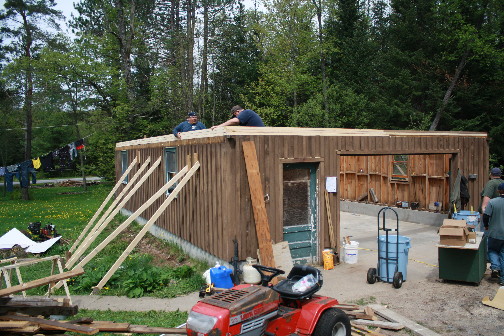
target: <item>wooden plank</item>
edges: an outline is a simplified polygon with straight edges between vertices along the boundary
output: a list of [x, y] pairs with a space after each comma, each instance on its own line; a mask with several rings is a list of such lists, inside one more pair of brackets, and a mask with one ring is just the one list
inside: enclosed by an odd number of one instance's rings
[[243, 148], [248, 179], [254, 216], [256, 227], [256, 231], [261, 259], [262, 264], [269, 267], [275, 267], [275, 263], [273, 254], [269, 223], [266, 212], [264, 201], [264, 196], [255, 147], [255, 143], [251, 141], [243, 141]]
[[330, 245], [331, 249], [336, 247], [336, 243], [334, 231], [334, 228], [331, 215], [331, 209], [329, 199], [329, 194], [326, 189], [324, 192], [325, 197], [325, 201], [327, 217], [328, 226], [329, 230]]
[[128, 167], [116, 183], [113, 189], [109, 193], [98, 209], [77, 238], [72, 246], [69, 251], [71, 253], [74, 251], [93, 224], [110, 200], [117, 190], [122, 184], [122, 182], [129, 173], [132, 168], [136, 165], [138, 158], [139, 157], [135, 157]]
[[185, 328], [171, 328], [157, 327], [153, 327], [138, 325], [131, 325], [129, 328], [128, 332], [133, 333], [147, 333], [147, 334], [151, 333], [177, 335], [187, 335], [187, 332]]
[[370, 307], [374, 310], [376, 314], [390, 321], [402, 324], [407, 328], [414, 332], [416, 334], [422, 336], [441, 336], [437, 333], [411, 320], [383, 306], [378, 304], [371, 304]]
[[140, 231], [137, 235], [109, 270], [98, 284], [93, 291], [94, 292], [101, 290], [103, 287], [135, 247], [138, 243], [152, 226], [170, 203], [176, 198], [180, 191], [185, 185], [189, 179], [193, 176], [200, 166], [199, 162], [196, 162], [182, 179], [180, 182], [170, 194], [167, 198], [145, 225], [144, 225]]
[[404, 329], [405, 326], [399, 323], [383, 321], [374, 321], [361, 319], [358, 319], [351, 321], [355, 324], [360, 325], [364, 325], [383, 328], [386, 329], [395, 330], [399, 330]]
[[30, 323], [29, 321], [0, 321], [0, 330], [4, 329], [17, 328], [22, 328], [27, 326], [31, 324]]
[[0, 320], [28, 321], [29, 322], [41, 326], [42, 328], [47, 327], [53, 329], [69, 331], [81, 333], [88, 335], [93, 335], [99, 332], [99, 330], [92, 328], [64, 322], [52, 320], [48, 320], [40, 318], [20, 315], [15, 315], [12, 314], [8, 315], [1, 315]]
[[[152, 173], [157, 167], [161, 161], [161, 157], [153, 164], [145, 174], [141, 175], [150, 162], [150, 156], [135, 174], [126, 187], [107, 210], [97, 223], [86, 239], [83, 242], [67, 262], [65, 268], [70, 269], [89, 247], [92, 243], [111, 221], [131, 197], [135, 194], [138, 189]], [[134, 186], [123, 198], [122, 194], [132, 186]], [[134, 182], [142, 175], [138, 183]]]
[[4, 296], [9, 295], [26, 290], [42, 286], [48, 284], [52, 282], [56, 282], [76, 276], [83, 274], [84, 271], [81, 267], [64, 273], [54, 275], [40, 279], [39, 279], [22, 284], [3, 289], [0, 290], [0, 296]]

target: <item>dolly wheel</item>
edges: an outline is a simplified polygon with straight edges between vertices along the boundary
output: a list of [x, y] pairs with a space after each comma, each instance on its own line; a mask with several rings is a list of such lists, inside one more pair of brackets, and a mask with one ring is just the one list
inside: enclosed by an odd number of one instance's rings
[[375, 268], [369, 268], [367, 274], [367, 282], [370, 284], [374, 284], [376, 282], [377, 278], [377, 269]]
[[351, 328], [350, 321], [347, 315], [342, 310], [335, 308], [329, 308], [323, 312], [318, 321], [312, 335], [315, 336], [351, 336]]
[[392, 283], [394, 288], [398, 289], [401, 288], [403, 281], [403, 277], [402, 272], [398, 272], [394, 273], [393, 281]]

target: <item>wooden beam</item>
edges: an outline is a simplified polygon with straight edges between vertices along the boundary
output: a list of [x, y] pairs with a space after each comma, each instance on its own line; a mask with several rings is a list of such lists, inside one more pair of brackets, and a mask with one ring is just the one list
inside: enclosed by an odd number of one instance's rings
[[334, 233], [334, 229], [332, 220], [330, 203], [329, 202], [329, 194], [326, 189], [324, 193], [325, 195], [326, 211], [327, 215], [329, 231], [330, 245], [331, 249], [336, 247], [336, 241]]
[[0, 296], [4, 296], [9, 295], [26, 290], [42, 286], [48, 284], [52, 282], [56, 282], [76, 276], [83, 274], [84, 272], [83, 268], [79, 268], [63, 273], [54, 275], [40, 279], [39, 279], [22, 284], [6, 288], [0, 290]]
[[97, 246], [82, 260], [78, 263], [76, 267], [80, 266], [82, 267], [86, 265], [93, 257], [101, 251], [118, 235], [131, 223], [138, 218], [141, 213], [150, 206], [161, 196], [165, 195], [167, 190], [177, 181], [188, 171], [188, 167], [186, 166], [169, 181], [138, 209], [121, 224], [106, 238]]
[[117, 260], [94, 289], [92, 293], [95, 293], [102, 289], [103, 287], [131, 252], [135, 248], [138, 243], [152, 226], [153, 226], [155, 222], [164, 211], [169, 204], [175, 199], [180, 191], [199, 168], [200, 166], [199, 162], [196, 162], [182, 179], [177, 185], [167, 198], [144, 226], [133, 240], [126, 249]]
[[136, 164], [138, 160], [138, 157], [135, 157], [134, 159], [120, 178], [116, 183], [113, 189], [109, 193], [105, 200], [102, 203], [99, 208], [83, 230], [78, 237], [68, 252], [72, 253], [74, 251], [93, 224], [99, 215], [103, 210], [117, 190], [121, 186], [122, 182]]
[[256, 227], [256, 231], [261, 259], [262, 264], [268, 267], [275, 267], [269, 224], [264, 201], [264, 196], [257, 157], [255, 145], [254, 141], [243, 141], [243, 148], [249, 185], [253, 210]]
[[100, 330], [84, 326], [77, 325], [69, 323], [52, 320], [47, 320], [42, 318], [10, 314], [12, 315], [4, 315], [0, 316], [0, 320], [4, 320], [11, 321], [9, 320], [18, 321], [27, 321], [33, 324], [36, 324], [42, 327], [46, 326], [52, 329], [62, 330], [80, 333], [82, 334], [93, 335], [99, 332]]
[[134, 186], [122, 200], [116, 207], [115, 205], [112, 212], [104, 214], [102, 218], [97, 224], [94, 231], [90, 233], [89, 237], [85, 239], [83, 243], [75, 253], [70, 259], [65, 266], [69, 270], [89, 247], [92, 243], [105, 228], [119, 212], [122, 208], [143, 184], [159, 165], [161, 161], [161, 155], [156, 161], [148, 170], [136, 184], [134, 184], [134, 180], [140, 175], [141, 175], [146, 166], [150, 161], [150, 157], [138, 171], [130, 182], [129, 186]]

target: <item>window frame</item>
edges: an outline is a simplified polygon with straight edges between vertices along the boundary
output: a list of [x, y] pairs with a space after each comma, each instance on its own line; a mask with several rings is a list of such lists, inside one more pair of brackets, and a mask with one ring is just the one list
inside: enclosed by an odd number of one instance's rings
[[[177, 147], [165, 147], [163, 155], [164, 155], [164, 165], [165, 183], [171, 180], [179, 171], [178, 167], [177, 152]], [[166, 192], [167, 197], [174, 189], [177, 185], [176, 181]]]
[[[127, 170], [129, 166], [128, 161], [128, 151], [126, 150], [121, 150], [121, 176]], [[122, 182], [124, 184], [128, 184], [129, 180], [129, 175], [130, 174], [126, 175]]]

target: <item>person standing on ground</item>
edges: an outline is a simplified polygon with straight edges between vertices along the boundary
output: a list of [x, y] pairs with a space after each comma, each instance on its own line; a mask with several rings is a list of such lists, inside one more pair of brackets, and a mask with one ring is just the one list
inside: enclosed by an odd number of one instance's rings
[[231, 108], [231, 119], [221, 124], [217, 125], [211, 127], [212, 130], [218, 127], [227, 126], [235, 126], [237, 125], [242, 126], [263, 127], [265, 126], [261, 118], [257, 113], [252, 110], [248, 109], [243, 109], [240, 105], [236, 105]]
[[499, 194], [496, 188], [502, 183], [504, 183], [504, 181], [501, 177], [502, 173], [501, 169], [496, 167], [491, 169], [490, 176], [490, 180], [486, 184], [481, 194], [482, 199], [481, 208], [481, 213], [485, 213], [485, 209], [487, 205], [491, 199], [497, 197]]
[[483, 216], [483, 223], [488, 236], [488, 253], [491, 266], [491, 278], [499, 278], [499, 285], [504, 286], [504, 261], [504, 183], [500, 183], [497, 188], [499, 193], [499, 197], [494, 198], [489, 201]]
[[180, 139], [181, 137], [181, 133], [191, 131], [206, 129], [206, 126], [202, 123], [198, 121], [198, 117], [196, 113], [194, 112], [189, 112], [186, 121], [185, 121], [181, 123], [173, 129], [173, 135]]

